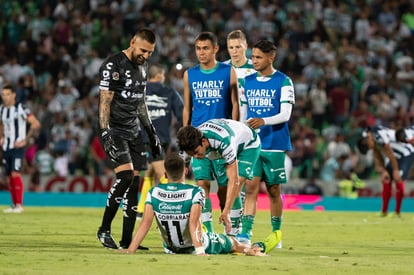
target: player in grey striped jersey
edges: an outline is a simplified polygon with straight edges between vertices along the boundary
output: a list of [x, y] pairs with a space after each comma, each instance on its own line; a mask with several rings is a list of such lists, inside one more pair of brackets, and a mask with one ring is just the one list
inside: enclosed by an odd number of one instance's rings
[[388, 215], [388, 207], [392, 192], [392, 182], [394, 181], [396, 188], [395, 196], [396, 200], [395, 213], [399, 218], [404, 194], [404, 180], [407, 178], [409, 170], [414, 160], [414, 146], [406, 141], [407, 140], [401, 141], [400, 132], [383, 126], [375, 126], [364, 131], [361, 139], [359, 140], [357, 145], [359, 150], [362, 154], [366, 154], [368, 150], [373, 150], [376, 169], [381, 175], [382, 184], [383, 188], [382, 193], [382, 206], [380, 215], [384, 217]]
[[414, 145], [414, 125], [410, 125], [412, 126], [405, 127], [397, 130], [395, 134], [396, 134], [396, 137], [397, 141], [410, 143]]
[[[24, 186], [20, 172], [22, 167], [25, 147], [30, 139], [36, 135], [40, 128], [40, 123], [34, 114], [24, 105], [16, 101], [16, 93], [14, 89], [11, 85], [7, 84], [3, 86], [1, 93], [2, 104], [0, 106], [0, 144], [3, 150], [3, 163], [7, 177], [10, 192], [12, 200], [12, 206], [9, 208], [4, 210], [5, 213], [23, 213], [23, 200]], [[27, 126], [31, 126], [27, 132]]]

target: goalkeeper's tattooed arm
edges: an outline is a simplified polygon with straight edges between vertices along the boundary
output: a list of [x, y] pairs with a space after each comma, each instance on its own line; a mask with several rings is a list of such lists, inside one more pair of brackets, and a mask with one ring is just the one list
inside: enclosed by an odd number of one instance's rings
[[114, 95], [113, 91], [100, 90], [99, 123], [101, 131], [101, 137], [103, 142], [103, 146], [106, 153], [112, 161], [116, 162], [118, 159], [118, 149], [113, 140], [110, 130], [109, 119], [110, 121], [110, 105]]
[[109, 128], [110, 112], [110, 105], [112, 101], [114, 94], [114, 92], [112, 91], [100, 90], [99, 117], [99, 123], [100, 129], [105, 129]]

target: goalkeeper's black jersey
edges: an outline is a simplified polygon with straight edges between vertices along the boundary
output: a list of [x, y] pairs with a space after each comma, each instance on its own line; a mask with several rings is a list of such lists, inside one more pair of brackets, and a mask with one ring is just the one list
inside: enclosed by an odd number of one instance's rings
[[139, 134], [140, 126], [138, 116], [138, 106], [140, 102], [145, 100], [145, 93], [147, 78], [147, 62], [142, 65], [138, 65], [130, 61], [123, 52], [120, 52], [107, 58], [102, 64], [99, 71], [100, 82], [99, 83], [99, 90], [105, 90], [114, 91], [114, 96], [111, 103], [110, 110], [110, 127], [114, 133], [127, 137], [135, 137]]

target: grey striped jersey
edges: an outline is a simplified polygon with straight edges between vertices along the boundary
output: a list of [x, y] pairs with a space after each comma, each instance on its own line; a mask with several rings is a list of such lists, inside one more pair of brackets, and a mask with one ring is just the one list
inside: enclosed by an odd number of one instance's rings
[[371, 128], [371, 132], [372, 132], [375, 143], [382, 145], [387, 144], [388, 144], [391, 142], [396, 142], [395, 131], [396, 130], [382, 126], [375, 126]]
[[404, 130], [407, 141], [408, 142], [414, 139], [414, 125], [410, 125], [412, 126], [405, 127]]
[[410, 155], [414, 154], [414, 147], [412, 144], [403, 142], [391, 142], [390, 145], [392, 150], [394, 154], [396, 159], [400, 159], [404, 157], [410, 156]]
[[0, 119], [3, 125], [4, 142], [2, 147], [4, 151], [6, 151], [14, 148], [14, 143], [25, 139], [27, 132], [27, 119], [31, 112], [26, 106], [21, 103], [17, 103], [13, 106], [9, 107], [0, 104]]
[[397, 160], [403, 157], [406, 157], [414, 153], [414, 148], [411, 144], [403, 142], [397, 142], [396, 139], [395, 134], [395, 130], [393, 129], [381, 126], [376, 126], [371, 129], [371, 131], [372, 131], [375, 143], [383, 145], [386, 144], [390, 144], [390, 146]]

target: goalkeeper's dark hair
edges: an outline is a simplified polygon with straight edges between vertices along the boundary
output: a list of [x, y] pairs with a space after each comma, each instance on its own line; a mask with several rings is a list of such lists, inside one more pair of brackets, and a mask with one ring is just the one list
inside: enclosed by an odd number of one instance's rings
[[189, 152], [193, 152], [197, 147], [201, 145], [201, 141], [203, 136], [201, 131], [198, 129], [194, 127], [189, 125], [190, 126], [181, 127], [177, 133], [177, 137], [178, 145], [181, 151]]
[[165, 158], [164, 163], [164, 167], [166, 171], [168, 177], [170, 181], [174, 181], [175, 182], [181, 180], [182, 176], [183, 176], [185, 164], [184, 166], [184, 160], [176, 153], [169, 153]]
[[148, 42], [152, 44], [153, 44], [156, 42], [156, 38], [155, 34], [151, 29], [147, 28], [141, 28], [135, 33], [134, 37], [139, 37]]

